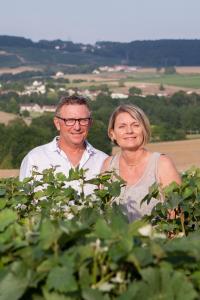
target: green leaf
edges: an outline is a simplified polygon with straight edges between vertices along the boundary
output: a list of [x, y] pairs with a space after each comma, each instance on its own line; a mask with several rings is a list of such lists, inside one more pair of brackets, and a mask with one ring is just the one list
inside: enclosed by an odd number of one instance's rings
[[92, 281], [92, 277], [90, 275], [89, 271], [87, 267], [87, 265], [82, 265], [79, 270], [79, 283], [82, 289], [86, 288], [90, 288], [88, 287], [90, 286]]
[[112, 231], [109, 227], [105, 220], [101, 219], [99, 219], [95, 225], [95, 235], [99, 238], [106, 239], [110, 239], [112, 236]]
[[180, 189], [180, 185], [179, 185], [175, 182], [173, 182], [167, 186], [163, 189], [164, 193], [168, 194], [169, 193], [176, 191]]
[[155, 300], [160, 299], [167, 300], [171, 299], [182, 300], [191, 300], [196, 299], [197, 295], [196, 291], [192, 285], [182, 273], [173, 270], [171, 266], [162, 264], [164, 265], [161, 269], [155, 268], [148, 268], [141, 271], [142, 279], [143, 279], [140, 284], [140, 288], [135, 299], [139, 300], [146, 299], [147, 295], [149, 300]]
[[135, 247], [134, 250], [134, 254], [137, 260], [138, 261], [140, 266], [144, 267], [154, 262], [154, 259], [149, 249], [145, 247]]
[[43, 288], [43, 294], [45, 298], [45, 300], [72, 300], [72, 298], [70, 297], [68, 297], [64, 295], [53, 292], [51, 292], [51, 293], [46, 290], [48, 289]]
[[194, 272], [191, 276], [192, 281], [194, 281], [195, 285], [197, 285], [199, 290], [200, 286], [200, 271], [195, 271], [197, 272]]
[[193, 189], [188, 187], [188, 188], [185, 189], [183, 193], [183, 199], [186, 199], [193, 195]]
[[16, 212], [15, 212], [10, 209], [5, 209], [2, 211], [0, 211], [0, 231], [2, 231], [9, 225], [13, 223], [17, 220], [18, 217]]
[[62, 293], [63, 292], [73, 292], [77, 290], [78, 288], [76, 281], [72, 273], [72, 270], [69, 269], [64, 267], [54, 267], [50, 272], [47, 279], [47, 286], [49, 290], [54, 290]]
[[0, 197], [5, 196], [6, 193], [6, 189], [2, 188], [0, 188]]
[[48, 259], [43, 261], [42, 262], [37, 268], [37, 272], [49, 272], [55, 265], [55, 258], [54, 260], [52, 256], [52, 259]]
[[4, 198], [2, 199], [0, 199], [0, 209], [1, 211], [4, 207], [5, 208], [6, 205], [8, 201], [8, 199]]
[[118, 197], [120, 195], [121, 189], [121, 183], [117, 181], [116, 182], [114, 181], [113, 183], [108, 186], [108, 190], [111, 196], [114, 197]]
[[[128, 287], [127, 291], [122, 294], [122, 295], [117, 298], [117, 300], [135, 300], [138, 293], [138, 291], [140, 288], [140, 283], [136, 282], [132, 283], [128, 286]], [[148, 298], [144, 299], [139, 299], [142, 300], [147, 300]]]
[[48, 249], [54, 244], [57, 242], [61, 234], [61, 230], [54, 224], [49, 220], [44, 220], [42, 224], [40, 236], [40, 242], [43, 249]]
[[133, 244], [132, 239], [129, 239], [125, 237], [118, 242], [112, 244], [109, 250], [109, 256], [113, 259], [111, 260], [117, 261], [124, 257], [128, 255], [132, 248]]
[[[25, 292], [28, 285], [28, 279], [25, 272], [25, 274], [24, 275], [22, 271], [20, 274], [20, 264], [13, 263], [13, 270], [9, 271], [0, 271], [0, 299], [3, 300], [16, 300], [21, 298], [21, 297]], [[17, 274], [17, 272], [18, 268], [19, 270]]]
[[104, 299], [103, 295], [100, 291], [93, 289], [91, 289], [87, 288], [89, 289], [84, 289], [82, 293], [82, 296], [84, 300], [102, 300]]

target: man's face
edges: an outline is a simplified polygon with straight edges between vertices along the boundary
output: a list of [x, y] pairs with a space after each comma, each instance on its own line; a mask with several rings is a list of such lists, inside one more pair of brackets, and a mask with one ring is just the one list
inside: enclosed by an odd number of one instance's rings
[[[91, 125], [90, 121], [88, 125], [81, 125], [79, 121], [76, 121], [74, 125], [66, 125], [67, 123], [63, 120], [55, 117], [54, 119], [54, 123], [58, 131], [60, 131], [60, 136], [59, 140], [60, 146], [81, 146], [85, 143], [84, 142], [87, 137], [89, 129]], [[81, 105], [77, 104], [71, 105], [72, 104], [68, 105], [64, 105], [61, 109], [59, 116], [60, 117], [64, 119], [83, 119], [90, 118], [90, 112], [86, 105]]]

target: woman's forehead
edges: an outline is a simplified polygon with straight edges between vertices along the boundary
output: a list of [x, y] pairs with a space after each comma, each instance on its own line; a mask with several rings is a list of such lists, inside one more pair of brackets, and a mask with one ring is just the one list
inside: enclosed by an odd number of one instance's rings
[[116, 122], [120, 122], [133, 121], [137, 121], [137, 122], [139, 121], [137, 117], [136, 116], [131, 114], [127, 112], [121, 112], [116, 116], [115, 121]]

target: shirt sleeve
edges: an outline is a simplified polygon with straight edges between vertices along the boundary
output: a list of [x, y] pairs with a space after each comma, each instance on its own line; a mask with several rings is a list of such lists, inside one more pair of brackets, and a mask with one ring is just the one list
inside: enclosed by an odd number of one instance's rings
[[33, 163], [32, 162], [29, 154], [27, 154], [22, 161], [20, 168], [19, 179], [21, 181], [23, 181], [24, 178], [29, 177], [31, 176], [33, 167]]

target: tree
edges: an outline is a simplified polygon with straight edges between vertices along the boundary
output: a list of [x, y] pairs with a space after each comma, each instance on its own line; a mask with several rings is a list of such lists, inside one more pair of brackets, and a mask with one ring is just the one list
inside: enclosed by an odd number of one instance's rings
[[109, 154], [111, 153], [111, 145], [107, 135], [107, 126], [104, 122], [97, 120], [95, 120], [92, 127], [91, 128], [89, 134], [88, 139], [91, 144], [98, 149], [103, 151]]
[[25, 110], [21, 112], [21, 115], [26, 118], [27, 117], [31, 116], [30, 115], [30, 112], [26, 110]]
[[177, 73], [176, 72], [176, 68], [173, 66], [168, 66], [170, 67], [165, 67], [164, 72], [164, 73], [168, 75], [173, 74]]
[[165, 89], [164, 85], [161, 83], [159, 87], [159, 89], [160, 91], [164, 91]]
[[129, 94], [132, 95], [141, 95], [142, 94], [142, 90], [141, 89], [134, 86], [130, 88], [129, 89]]

